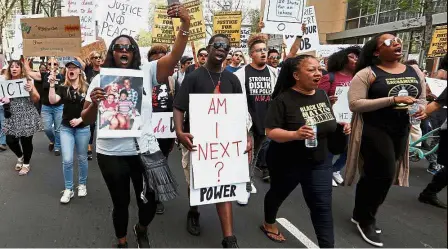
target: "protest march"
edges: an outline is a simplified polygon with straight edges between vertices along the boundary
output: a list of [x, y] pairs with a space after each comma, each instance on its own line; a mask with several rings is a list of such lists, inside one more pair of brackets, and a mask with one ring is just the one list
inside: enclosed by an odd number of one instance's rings
[[[407, 36], [395, 31], [380, 31], [360, 21], [351, 29], [354, 10], [365, 11], [344, 1], [342, 30], [332, 31], [337, 24], [338, 5], [324, 4], [314, 0], [252, 0], [252, 10], [232, 0], [219, 2], [222, 8], [211, 9], [209, 0], [164, 1], [116, 0], [61, 0], [58, 14], [30, 12], [10, 15], [13, 43], [3, 43], [0, 83], [0, 200], [4, 205], [4, 221], [12, 230], [0, 227], [0, 237], [8, 239], [15, 230], [24, 240], [4, 243], [5, 247], [205, 247], [237, 248], [241, 247], [446, 247], [446, 225], [447, 145], [446, 94], [448, 63], [446, 48], [446, 8], [444, 23], [434, 18], [428, 39], [419, 38], [420, 49], [413, 48], [414, 29]], [[65, 219], [60, 231], [69, 236], [76, 230], [78, 234], [62, 243], [46, 228], [26, 229], [21, 215], [10, 199], [20, 199], [18, 206], [45, 206], [49, 208], [20, 211], [43, 219], [45, 224]], [[37, 204], [24, 194], [27, 188], [46, 202]], [[75, 224], [94, 225], [98, 234], [84, 231]], [[367, 31], [366, 36], [349, 39], [348, 35]], [[25, 185], [32, 182], [35, 187], [10, 187], [10, 183]], [[429, 241], [421, 238], [434, 234], [445, 234]], [[37, 237], [55, 244], [34, 244]], [[378, 3], [378, 16], [385, 9]], [[188, 235], [179, 235], [181, 225]], [[107, 239], [90, 241], [98, 235]], [[377, 26], [387, 27], [375, 20]], [[25, 196], [12, 198], [16, 193]]]

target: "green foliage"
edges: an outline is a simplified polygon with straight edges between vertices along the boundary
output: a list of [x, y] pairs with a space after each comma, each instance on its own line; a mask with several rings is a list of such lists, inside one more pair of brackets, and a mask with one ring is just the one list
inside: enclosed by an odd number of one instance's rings
[[260, 18], [260, 10], [258, 9], [251, 9], [248, 11], [248, 15], [249, 21], [251, 25], [251, 33], [256, 33], [258, 29]]
[[150, 47], [152, 44], [152, 36], [151, 32], [146, 32], [148, 31], [141, 30], [138, 35], [138, 45], [141, 47]]

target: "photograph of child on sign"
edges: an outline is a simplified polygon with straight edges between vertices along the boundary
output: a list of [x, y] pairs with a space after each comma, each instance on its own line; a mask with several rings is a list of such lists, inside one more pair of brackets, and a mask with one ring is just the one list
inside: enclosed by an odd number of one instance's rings
[[141, 115], [143, 88], [143, 77], [116, 75], [100, 75], [100, 85], [105, 91], [106, 99], [101, 102], [99, 106], [98, 129], [98, 136], [103, 138], [124, 137], [139, 137], [142, 122]]

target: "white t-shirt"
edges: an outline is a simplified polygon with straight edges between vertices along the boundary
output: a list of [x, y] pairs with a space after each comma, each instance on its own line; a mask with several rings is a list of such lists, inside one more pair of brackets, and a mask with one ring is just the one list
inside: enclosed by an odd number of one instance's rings
[[[152, 115], [152, 82], [156, 79], [157, 69], [157, 61], [153, 61], [140, 67], [144, 71], [143, 90], [147, 95], [143, 95], [141, 115], [143, 120], [145, 120], [142, 125], [142, 133], [141, 137], [137, 139], [140, 148], [140, 152], [147, 152], [154, 153], [160, 150], [156, 138], [153, 133], [152, 122], [151, 123]], [[112, 156], [125, 156], [136, 155], [138, 154], [135, 145], [134, 138], [97, 138], [96, 143], [96, 152], [102, 154]], [[90, 83], [86, 98], [86, 101], [92, 102], [90, 95], [91, 91], [96, 87], [100, 87], [100, 75], [98, 75], [93, 78], [91, 83]]]

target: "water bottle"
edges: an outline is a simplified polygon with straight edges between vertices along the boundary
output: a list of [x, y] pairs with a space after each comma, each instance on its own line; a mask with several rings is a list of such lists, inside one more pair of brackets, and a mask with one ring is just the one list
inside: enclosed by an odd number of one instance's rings
[[314, 132], [314, 138], [309, 139], [305, 139], [305, 146], [308, 148], [313, 148], [317, 147], [318, 143], [317, 138], [317, 126], [314, 121], [314, 120], [310, 118], [306, 120], [306, 125], [312, 128]]
[[419, 110], [419, 105], [418, 103], [414, 103], [408, 107], [408, 112], [410, 116], [410, 124], [413, 125], [418, 125], [422, 122], [414, 116], [411, 116], [414, 114], [418, 112]]

